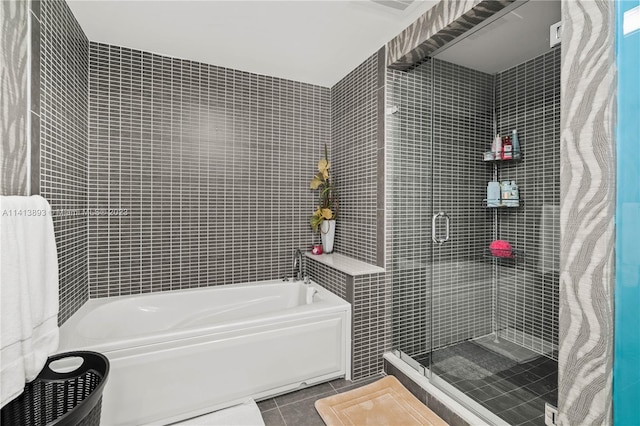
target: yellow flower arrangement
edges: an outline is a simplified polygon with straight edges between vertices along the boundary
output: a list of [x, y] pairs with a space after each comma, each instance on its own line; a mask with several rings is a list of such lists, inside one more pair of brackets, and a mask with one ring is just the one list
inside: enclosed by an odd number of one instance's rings
[[328, 159], [328, 154], [326, 144], [325, 147], [325, 157], [318, 162], [318, 171], [310, 183], [310, 189], [315, 190], [319, 190], [319, 204], [316, 210], [310, 218], [310, 224], [314, 232], [318, 232], [320, 226], [324, 220], [329, 220], [336, 219], [338, 212], [338, 197], [329, 172], [330, 166]]

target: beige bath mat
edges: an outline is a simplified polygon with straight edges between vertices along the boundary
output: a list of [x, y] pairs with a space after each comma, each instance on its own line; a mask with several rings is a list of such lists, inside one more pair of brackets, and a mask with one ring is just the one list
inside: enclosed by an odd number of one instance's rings
[[326, 424], [330, 426], [340, 426], [344, 425], [363, 426], [383, 425], [422, 426], [447, 426], [447, 424], [416, 398], [393, 376], [388, 376], [371, 384], [340, 394], [324, 398], [315, 402], [315, 407]]

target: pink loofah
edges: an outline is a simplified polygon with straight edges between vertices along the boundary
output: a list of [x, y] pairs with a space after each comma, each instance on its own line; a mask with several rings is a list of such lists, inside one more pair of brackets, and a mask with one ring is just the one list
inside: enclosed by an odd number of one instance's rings
[[493, 256], [497, 257], [512, 258], [513, 256], [513, 252], [510, 243], [504, 240], [494, 240], [490, 245], [490, 250]]

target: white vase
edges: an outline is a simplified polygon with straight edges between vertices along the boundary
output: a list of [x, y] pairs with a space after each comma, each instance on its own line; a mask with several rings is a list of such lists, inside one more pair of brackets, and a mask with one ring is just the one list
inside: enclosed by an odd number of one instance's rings
[[335, 230], [336, 224], [336, 220], [323, 220], [320, 225], [323, 253], [327, 254], [332, 253], [334, 244]]

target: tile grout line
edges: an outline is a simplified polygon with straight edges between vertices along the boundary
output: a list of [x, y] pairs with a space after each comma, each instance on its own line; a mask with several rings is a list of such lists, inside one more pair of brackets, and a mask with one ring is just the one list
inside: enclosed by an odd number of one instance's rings
[[276, 405], [276, 409], [278, 412], [285, 426], [288, 426], [283, 414], [282, 413], [279, 406], [278, 405], [274, 397], [274, 401]]

